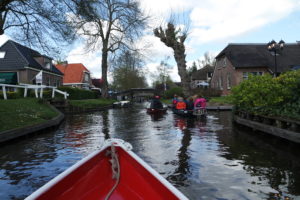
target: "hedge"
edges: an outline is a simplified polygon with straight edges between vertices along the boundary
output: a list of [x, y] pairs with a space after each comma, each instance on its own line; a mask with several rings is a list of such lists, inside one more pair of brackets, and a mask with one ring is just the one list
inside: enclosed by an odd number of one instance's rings
[[250, 76], [249, 79], [244, 81], [239, 85], [233, 88], [232, 93], [233, 103], [241, 110], [245, 110], [257, 114], [261, 114], [265, 115], [287, 117], [296, 119], [300, 119], [300, 69], [295, 71], [290, 71], [283, 74], [278, 77], [274, 78], [270, 75], [256, 76]]
[[57, 89], [64, 91], [65, 91], [69, 94], [68, 99], [74, 100], [89, 99], [95, 99], [100, 97], [100, 95], [98, 91], [93, 91], [76, 88], [68, 87], [60, 87]]

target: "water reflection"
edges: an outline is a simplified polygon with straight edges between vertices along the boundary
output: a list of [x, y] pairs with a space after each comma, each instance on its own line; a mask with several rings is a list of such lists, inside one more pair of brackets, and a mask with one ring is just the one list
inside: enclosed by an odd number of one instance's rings
[[[250, 183], [254, 185], [269, 185], [274, 191], [267, 193], [268, 199], [286, 197], [300, 196], [300, 175], [299, 168], [300, 170], [299, 154], [300, 156], [299, 146], [273, 138], [267, 136], [251, 133], [235, 128], [232, 133], [232, 137], [219, 137], [221, 142], [228, 147], [228, 152], [221, 155], [229, 160], [240, 160], [243, 165], [243, 169], [252, 177], [259, 177]], [[255, 192], [250, 189], [249, 192]]]
[[93, 113], [68, 116], [66, 120], [58, 130], [5, 145], [0, 147], [0, 199], [22, 199], [64, 170], [93, 151], [99, 148], [106, 138], [121, 138], [131, 143], [134, 147], [133, 151], [166, 178], [190, 199], [283, 199], [287, 196], [291, 199], [296, 199], [300, 196], [299, 147], [249, 131], [231, 124], [231, 112], [210, 112], [206, 120], [199, 120], [179, 117], [170, 112], [162, 116], [156, 116], [148, 115], [144, 106], [139, 104], [127, 109], [117, 109]]
[[[177, 162], [178, 164], [177, 168], [174, 170], [173, 174], [169, 175], [166, 179], [170, 181], [175, 185], [180, 186], [188, 186], [188, 184], [186, 181], [188, 178], [190, 171], [190, 163], [189, 165], [190, 154], [188, 151], [188, 149], [191, 143], [192, 137], [191, 133], [189, 129], [190, 128], [194, 128], [194, 123], [195, 123], [194, 119], [175, 117], [175, 122], [174, 126], [177, 127], [181, 130], [183, 135], [181, 141], [181, 145], [179, 149], [177, 154], [178, 158]], [[170, 163], [166, 163], [164, 164], [168, 164]]]
[[159, 113], [155, 114], [149, 114], [149, 116], [150, 116], [152, 121], [159, 121], [164, 119], [164, 115], [166, 115], [162, 113]]

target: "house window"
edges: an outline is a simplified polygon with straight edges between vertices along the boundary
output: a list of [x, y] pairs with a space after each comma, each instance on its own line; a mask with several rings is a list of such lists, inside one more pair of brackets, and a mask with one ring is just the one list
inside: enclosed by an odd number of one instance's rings
[[248, 72], [243, 72], [243, 80], [247, 80], [248, 78]]
[[51, 65], [50, 63], [46, 63], [45, 67], [48, 69], [50, 69]]
[[0, 54], [0, 59], [3, 59], [5, 56], [6, 52], [5, 51], [1, 51]]
[[251, 74], [256, 76], [257, 75], [261, 75], [259, 76], [263, 75], [263, 72], [250, 72]]
[[224, 61], [221, 59], [219, 60], [217, 66], [218, 64], [218, 69], [222, 68]]
[[251, 74], [255, 76], [262, 76], [263, 74], [263, 72], [243, 72], [243, 78], [244, 80], [248, 79], [249, 74]]
[[227, 73], [227, 89], [231, 89], [231, 74], [229, 73]]
[[226, 67], [227, 63], [226, 57], [224, 57], [223, 62], [223, 67]]
[[223, 80], [222, 75], [219, 79], [219, 82], [220, 90], [223, 90]]
[[212, 76], [212, 72], [207, 72], [207, 79], [210, 79]]
[[89, 80], [89, 75], [90, 74], [86, 73], [85, 72], [84, 77], [85, 82], [88, 82]]

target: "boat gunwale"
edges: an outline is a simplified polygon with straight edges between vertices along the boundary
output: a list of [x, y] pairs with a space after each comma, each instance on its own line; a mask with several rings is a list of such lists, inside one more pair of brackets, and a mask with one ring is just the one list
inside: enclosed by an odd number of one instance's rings
[[52, 179], [44, 185], [27, 197], [26, 196], [25, 200], [32, 200], [36, 199], [46, 192], [53, 186], [58, 183], [66, 177], [84, 164], [89, 160], [109, 147], [113, 144], [121, 148], [133, 158], [137, 162], [143, 167], [160, 182], [168, 189], [178, 198], [181, 200], [188, 200], [188, 198], [170, 183], [156, 171], [148, 164], [144, 161], [136, 154], [129, 148], [124, 145], [124, 144], [119, 142], [119, 140], [115, 141], [112, 139], [110, 143], [105, 143], [100, 150], [97, 150], [93, 152], [76, 163]]

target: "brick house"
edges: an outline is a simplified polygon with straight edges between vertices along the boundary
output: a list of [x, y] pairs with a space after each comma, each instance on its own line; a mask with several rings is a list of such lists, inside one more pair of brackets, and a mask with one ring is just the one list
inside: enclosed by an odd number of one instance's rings
[[[213, 75], [211, 81], [211, 87], [213, 88], [222, 90], [222, 95], [226, 95], [230, 94], [232, 87], [237, 85], [244, 80], [248, 78], [249, 74], [258, 75], [269, 74], [273, 74], [275, 70], [275, 55], [268, 51], [267, 44], [230, 44], [218, 54], [216, 58], [216, 64]], [[297, 43], [293, 43], [291, 44], [286, 44], [283, 50], [280, 54], [276, 54], [277, 68], [277, 74], [290, 70], [300, 65], [300, 45]]]
[[207, 65], [202, 68], [198, 70], [191, 75], [191, 89], [198, 88], [205, 86], [207, 87], [209, 84], [212, 77], [213, 71], [214, 71], [214, 67], [209, 65]]
[[85, 89], [89, 89], [94, 86], [92, 86], [92, 82], [90, 74], [90, 71], [81, 63], [76, 63], [68, 64], [67, 62], [65, 63], [64, 63], [56, 65], [56, 66], [64, 75], [63, 82], [63, 86], [77, 87], [78, 88]]
[[10, 39], [0, 47], [0, 83], [7, 84], [15, 84], [13, 85], [22, 84], [35, 84], [35, 76], [41, 71], [43, 71], [42, 82], [43, 85], [54, 86], [61, 86], [63, 78], [63, 74], [52, 64], [52, 58], [41, 54], [34, 50], [17, 43], [11, 40]]
[[103, 83], [103, 80], [101, 79], [93, 78], [92, 81], [93, 86], [96, 88], [101, 88]]

